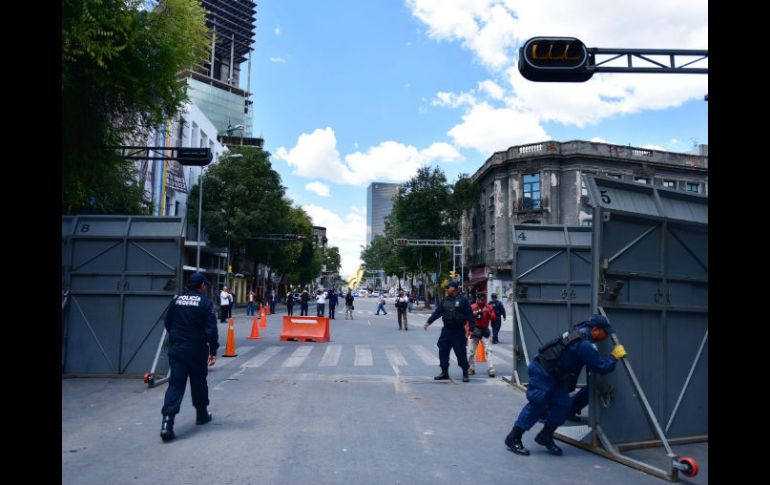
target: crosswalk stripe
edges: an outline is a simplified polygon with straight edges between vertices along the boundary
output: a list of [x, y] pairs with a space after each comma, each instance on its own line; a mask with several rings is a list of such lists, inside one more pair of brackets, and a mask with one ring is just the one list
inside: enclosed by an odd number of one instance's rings
[[342, 347], [341, 345], [329, 345], [326, 350], [318, 366], [336, 366], [338, 363], [340, 358]]
[[308, 345], [304, 345], [297, 348], [292, 354], [281, 366], [284, 367], [297, 367], [301, 365], [307, 358], [311, 352], [314, 346]]
[[513, 351], [506, 347], [502, 347], [501, 344], [496, 344], [494, 347], [494, 352], [498, 352], [507, 356], [511, 358], [513, 357]]
[[372, 352], [370, 346], [355, 345], [355, 351], [354, 366], [373, 366]]
[[404, 366], [408, 365], [407, 361], [401, 353], [397, 349], [393, 348], [386, 348], [385, 351], [386, 356], [391, 366]]
[[260, 367], [275, 355], [281, 351], [284, 347], [276, 346], [271, 346], [261, 352], [242, 365], [242, 367]]
[[439, 359], [435, 353], [431, 353], [421, 345], [410, 345], [410, 347], [426, 365], [439, 365]]

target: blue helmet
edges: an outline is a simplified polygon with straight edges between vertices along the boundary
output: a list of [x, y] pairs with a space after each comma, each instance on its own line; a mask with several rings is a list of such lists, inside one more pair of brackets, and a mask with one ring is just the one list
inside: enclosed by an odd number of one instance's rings
[[593, 326], [604, 329], [609, 333], [615, 333], [615, 330], [611, 326], [607, 318], [600, 314], [593, 314], [586, 323], [590, 326]]

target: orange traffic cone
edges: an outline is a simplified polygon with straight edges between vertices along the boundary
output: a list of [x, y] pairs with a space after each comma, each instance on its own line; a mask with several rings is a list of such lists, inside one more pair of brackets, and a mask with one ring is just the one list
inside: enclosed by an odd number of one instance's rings
[[476, 350], [476, 362], [486, 362], [486, 352], [481, 340], [480, 339]]
[[261, 339], [260, 335], [259, 334], [259, 330], [258, 319], [255, 317], [253, 320], [252, 330], [251, 331], [251, 335], [247, 338], [252, 339]]
[[228, 332], [228, 336], [227, 340], [225, 354], [224, 352], [223, 357], [234, 357], [238, 355], [235, 352], [234, 322], [234, 320], [231, 316], [229, 323]]
[[266, 317], [265, 313], [262, 313], [259, 325], [259, 327], [264, 328], [266, 328]]

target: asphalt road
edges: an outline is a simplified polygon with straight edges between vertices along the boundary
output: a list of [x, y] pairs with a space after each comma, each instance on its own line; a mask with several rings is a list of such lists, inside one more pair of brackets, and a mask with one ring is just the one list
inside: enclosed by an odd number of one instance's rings
[[[375, 315], [376, 299], [356, 299], [354, 320], [346, 320], [340, 306], [331, 325], [331, 343], [280, 342], [281, 314], [270, 316], [259, 340], [248, 340], [253, 320], [241, 309], [235, 311], [236, 358], [219, 357], [208, 377], [213, 422], [197, 427], [188, 389], [175, 428], [178, 438], [166, 444], [158, 438], [165, 384], [150, 389], [138, 379], [62, 379], [62, 483], [83, 485], [156, 484], [492, 484], [591, 484], [595, 483], [662, 484], [662, 480], [580, 449], [561, 443], [565, 455], [556, 458], [532, 441], [541, 424], [525, 435], [524, 443], [533, 453], [528, 457], [515, 456], [502, 444], [526, 398], [500, 378], [512, 373], [511, 319], [504, 323], [500, 345], [494, 346], [492, 356], [498, 376], [490, 379], [482, 362], [469, 383], [463, 383], [454, 356], [450, 370], [452, 381], [435, 382], [432, 377], [439, 372], [436, 342], [442, 325], [439, 320], [426, 331], [421, 328], [429, 313], [421, 309], [409, 315], [409, 331], [399, 331], [392, 301], [386, 305], [388, 315]], [[707, 483], [708, 445], [702, 444], [681, 448], [700, 462], [701, 475], [683, 483]], [[225, 350], [227, 324], [220, 324], [220, 356]], [[659, 450], [645, 450], [649, 454], [664, 454]]]

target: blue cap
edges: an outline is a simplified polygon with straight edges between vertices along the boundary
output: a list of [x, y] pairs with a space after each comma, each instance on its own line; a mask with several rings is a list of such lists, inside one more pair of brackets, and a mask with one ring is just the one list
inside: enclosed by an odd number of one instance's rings
[[204, 283], [208, 286], [210, 286], [210, 282], [204, 274], [200, 272], [196, 272], [191, 275], [188, 281], [190, 286], [199, 287], [200, 283]]
[[609, 333], [615, 333], [615, 330], [611, 327], [609, 322], [606, 317], [600, 314], [593, 314], [587, 322], [589, 326], [593, 326], [605, 329]]
[[447, 285], [447, 287], [452, 287], [460, 289], [459, 288], [459, 282], [455, 280], [451, 280]]

